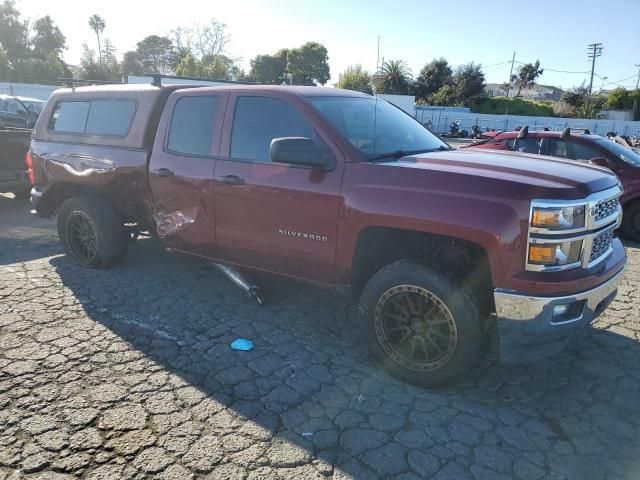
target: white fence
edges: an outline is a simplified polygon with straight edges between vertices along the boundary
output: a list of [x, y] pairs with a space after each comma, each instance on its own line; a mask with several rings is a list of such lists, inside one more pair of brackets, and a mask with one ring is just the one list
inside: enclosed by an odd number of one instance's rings
[[13, 83], [7, 82], [0, 82], [0, 94], [15, 96], [20, 96], [34, 98], [46, 101], [54, 90], [62, 87], [59, 86], [55, 86], [39, 84]]
[[461, 121], [461, 128], [469, 131], [473, 125], [479, 125], [483, 131], [487, 129], [504, 130], [510, 131], [519, 126], [528, 125], [530, 129], [542, 129], [546, 127], [553, 131], [560, 131], [567, 127], [579, 129], [589, 129], [591, 133], [603, 135], [609, 132], [616, 132], [620, 135], [640, 135], [640, 121], [630, 121], [549, 117], [480, 114], [476, 113], [459, 113], [428, 109], [423, 109], [416, 105], [416, 119], [424, 124], [431, 122], [430, 127], [435, 133], [445, 133], [449, 131], [449, 125], [455, 121]]

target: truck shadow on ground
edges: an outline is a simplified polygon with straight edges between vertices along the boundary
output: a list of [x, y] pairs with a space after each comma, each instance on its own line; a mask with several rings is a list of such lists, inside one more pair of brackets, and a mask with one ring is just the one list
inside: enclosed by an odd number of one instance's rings
[[35, 218], [30, 212], [31, 207], [27, 199], [16, 199], [11, 196], [0, 194], [0, 266], [24, 262], [57, 254], [62, 250], [57, 241], [57, 236], [55, 230], [55, 222], [51, 220]]
[[[561, 354], [529, 366], [502, 366], [487, 358], [459, 385], [445, 390], [424, 390], [399, 382], [369, 362], [353, 302], [336, 293], [265, 275], [253, 276], [264, 290], [268, 304], [260, 308], [212, 268], [167, 254], [156, 240], [142, 240], [132, 246], [123, 265], [108, 271], [92, 271], [75, 266], [63, 255], [49, 260], [63, 284], [77, 300], [88, 317], [115, 335], [110, 344], [124, 341], [138, 351], [154, 372], [159, 368], [180, 379], [178, 383], [195, 387], [226, 414], [226, 426], [213, 422], [221, 412], [207, 418], [189, 408], [189, 415], [214, 424], [226, 435], [253, 423], [269, 433], [272, 448], [275, 440], [292, 447], [283, 458], [264, 452], [275, 468], [326, 464], [357, 479], [394, 476], [410, 471], [429, 477], [439, 471], [460, 479], [469, 476], [538, 478], [556, 474], [563, 478], [603, 478], [611, 471], [623, 476], [640, 471], [640, 442], [637, 400], [640, 396], [640, 345], [629, 337], [591, 327]], [[229, 343], [239, 336], [251, 339], [256, 347], [247, 353], [230, 350]], [[117, 365], [114, 383], [141, 368], [138, 362]], [[610, 321], [624, 317], [626, 306], [613, 303]], [[104, 382], [85, 367], [86, 382]]]

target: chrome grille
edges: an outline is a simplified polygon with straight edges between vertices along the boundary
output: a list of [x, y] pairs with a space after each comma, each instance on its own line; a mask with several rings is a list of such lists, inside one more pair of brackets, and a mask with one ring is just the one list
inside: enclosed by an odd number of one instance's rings
[[611, 245], [613, 238], [613, 230], [608, 230], [610, 231], [605, 232], [594, 238], [591, 251], [590, 258], [590, 262], [594, 261], [607, 252]]
[[599, 221], [610, 216], [617, 210], [619, 200], [617, 197], [612, 199], [601, 201], [596, 204], [593, 210], [593, 214], [596, 221]]

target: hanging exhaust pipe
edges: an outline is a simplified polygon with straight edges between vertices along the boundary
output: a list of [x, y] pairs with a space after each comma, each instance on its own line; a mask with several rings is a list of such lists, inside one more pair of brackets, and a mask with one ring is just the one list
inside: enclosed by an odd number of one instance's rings
[[237, 286], [243, 290], [249, 297], [255, 299], [259, 305], [264, 305], [264, 300], [260, 292], [260, 288], [252, 283], [248, 278], [239, 271], [229, 266], [215, 263], [213, 265], [230, 280]]

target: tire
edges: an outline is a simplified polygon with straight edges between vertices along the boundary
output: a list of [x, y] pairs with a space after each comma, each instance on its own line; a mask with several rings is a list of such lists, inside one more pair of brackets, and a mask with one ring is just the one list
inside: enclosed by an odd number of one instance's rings
[[[384, 267], [371, 278], [363, 290], [360, 301], [368, 346], [373, 359], [393, 375], [405, 381], [423, 387], [436, 387], [454, 383], [466, 373], [477, 362], [483, 341], [480, 317], [477, 302], [469, 292], [457, 286], [445, 276], [422, 265], [403, 260]], [[416, 352], [412, 361], [410, 345], [414, 345]], [[408, 297], [414, 313], [407, 315], [409, 309]], [[443, 353], [439, 354], [436, 347], [440, 347]]]
[[121, 261], [125, 256], [128, 242], [126, 231], [122, 222], [109, 202], [97, 196], [87, 196], [83, 195], [70, 198], [63, 203], [58, 212], [57, 223], [59, 238], [66, 253], [76, 263], [87, 268], [102, 269], [107, 269]]
[[624, 210], [621, 230], [625, 237], [635, 242], [640, 243], [640, 200], [636, 200], [627, 206]]

